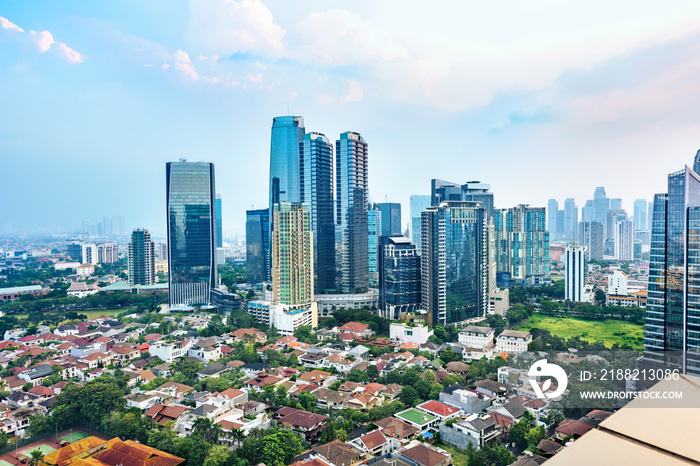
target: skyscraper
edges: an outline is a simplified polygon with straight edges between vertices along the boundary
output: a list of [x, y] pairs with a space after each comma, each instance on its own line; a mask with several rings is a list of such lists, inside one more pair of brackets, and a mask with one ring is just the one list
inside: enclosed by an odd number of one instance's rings
[[553, 242], [556, 238], [557, 230], [558, 205], [558, 201], [555, 199], [549, 199], [547, 206], [547, 230], [550, 234], [550, 238]]
[[377, 204], [374, 204], [368, 211], [368, 263], [369, 279], [370, 285], [376, 286], [379, 280], [379, 275], [378, 252], [381, 237], [382, 237], [383, 216]]
[[189, 162], [182, 159], [178, 162], [167, 162], [166, 168], [167, 233], [169, 278], [169, 299], [171, 307], [206, 304], [210, 303], [210, 290], [215, 287], [217, 274], [216, 265], [216, 222], [215, 199], [215, 173], [213, 164], [204, 162]]
[[314, 236], [314, 261], [315, 287], [318, 291], [336, 289], [335, 238], [335, 228], [333, 214], [333, 147], [326, 136], [320, 133], [311, 132], [304, 134], [299, 150], [300, 156], [300, 172], [299, 185], [300, 201], [310, 208], [311, 226]]
[[272, 274], [274, 302], [289, 305], [309, 304], [314, 300], [313, 257], [313, 236], [309, 208], [303, 204], [283, 202], [274, 206], [274, 215], [272, 237]]
[[409, 239], [402, 236], [390, 237], [382, 236], [379, 251], [379, 283], [380, 295], [379, 312], [382, 317], [392, 319], [398, 319], [401, 312], [408, 312], [419, 308], [421, 304], [421, 261], [415, 246]]
[[570, 301], [579, 302], [583, 301], [583, 296], [585, 281], [584, 248], [577, 246], [567, 246], [565, 252], [565, 299]]
[[282, 202], [301, 202], [300, 183], [300, 147], [305, 133], [303, 118], [299, 116], [281, 116], [273, 118], [273, 123], [271, 131], [271, 147], [270, 152], [269, 203], [271, 216], [274, 204]]
[[368, 229], [367, 224], [368, 194], [368, 155], [367, 144], [358, 132], [346, 132], [341, 134], [336, 144], [336, 245], [339, 251], [338, 257], [340, 261], [339, 266], [341, 278], [341, 290], [345, 293], [352, 293], [365, 291], [369, 287], [368, 264]]
[[422, 307], [432, 314], [432, 322], [436, 325], [462, 321], [484, 315], [488, 304], [486, 211], [477, 202], [445, 201], [436, 206], [429, 207], [422, 214], [421, 291]]
[[487, 224], [493, 215], [494, 203], [493, 193], [489, 191], [491, 185], [477, 181], [469, 181], [461, 185], [443, 180], [431, 179], [431, 205], [435, 206], [444, 201], [470, 201], [479, 202], [486, 212], [487, 216]]
[[98, 256], [97, 245], [91, 243], [91, 244], [81, 244], [82, 250], [82, 263], [88, 263], [94, 265], [98, 264]]
[[700, 176], [687, 165], [683, 170], [668, 175], [668, 194], [655, 194], [654, 203], [647, 305], [646, 309], [644, 355], [645, 360], [666, 365], [692, 375], [700, 375], [700, 300], [696, 291], [700, 288], [700, 204]]
[[615, 240], [614, 253], [615, 259], [622, 261], [630, 261], [634, 259], [634, 239], [633, 222], [626, 220], [618, 220], [615, 225]]
[[401, 225], [401, 203], [378, 203], [377, 205], [381, 213], [381, 236], [393, 236], [395, 235], [402, 236]]
[[599, 222], [603, 225], [605, 238], [608, 239], [607, 232], [607, 216], [610, 209], [610, 199], [606, 197], [606, 193], [604, 187], [596, 187], [594, 194], [594, 220]]
[[611, 198], [610, 201], [610, 209], [613, 210], [622, 210], [622, 199], [620, 198]]
[[579, 230], [578, 243], [582, 246], [586, 248], [586, 260], [603, 260], [604, 242], [604, 237], [603, 226], [600, 222], [594, 221], [584, 221], [579, 224]]
[[137, 229], [132, 232], [131, 242], [128, 245], [128, 257], [129, 285], [151, 285], [156, 283], [155, 260], [155, 246], [151, 239], [149, 231], [144, 229]]
[[271, 258], [269, 209], [246, 210], [246, 264], [247, 280], [249, 284], [267, 282], [271, 281]]
[[510, 277], [522, 279], [532, 276], [544, 276], [549, 274], [549, 233], [546, 229], [545, 214], [545, 207], [531, 207], [527, 205], [520, 205], [513, 208], [505, 209], [495, 209], [494, 214], [494, 224], [495, 234], [497, 271], [509, 273]]
[[411, 226], [411, 242], [416, 245], [417, 250], [421, 251], [421, 212], [430, 206], [431, 195], [411, 195], [410, 200]]
[[588, 221], [595, 221], [595, 209], [593, 200], [587, 200], [581, 210], [581, 222]]
[[647, 201], [643, 199], [636, 199], [634, 202], [634, 214], [633, 212], [634, 229], [637, 231], [648, 231], [647, 211], [648, 213]]
[[115, 243], [107, 243], [98, 245], [97, 249], [98, 255], [98, 263], [115, 263], [119, 261], [118, 252], [118, 245]]
[[221, 197], [218, 193], [215, 198], [216, 214], [216, 244], [217, 248], [223, 248], [223, 240], [222, 217], [222, 210]]
[[568, 198], [565, 200], [564, 209], [565, 214], [564, 223], [564, 236], [567, 241], [575, 241], [578, 230], [578, 209], [573, 198]]

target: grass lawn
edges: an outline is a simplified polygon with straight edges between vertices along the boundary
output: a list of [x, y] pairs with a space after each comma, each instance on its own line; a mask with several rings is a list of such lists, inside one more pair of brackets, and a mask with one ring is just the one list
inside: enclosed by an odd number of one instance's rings
[[[88, 319], [91, 319], [103, 316], [115, 316], [120, 313], [126, 311], [132, 311], [136, 309], [135, 307], [124, 307], [126, 308], [110, 309], [82, 310], [74, 311], [80, 314], [88, 315]], [[12, 316], [19, 318], [25, 318], [30, 314], [26, 313], [21, 313], [19, 314], [9, 314]], [[53, 312], [48, 312], [48, 314], [53, 314]]]
[[513, 329], [518, 330], [529, 330], [536, 328], [547, 330], [559, 337], [566, 339], [577, 336], [589, 342], [600, 341], [609, 347], [616, 343], [621, 344], [626, 343], [636, 350], [643, 350], [643, 344], [644, 326], [617, 320], [591, 321], [573, 318], [548, 316], [533, 314], [534, 315]]
[[467, 466], [469, 457], [465, 451], [458, 449], [454, 446], [443, 442], [436, 442], [434, 445], [448, 452], [452, 455], [453, 464], [456, 466]]

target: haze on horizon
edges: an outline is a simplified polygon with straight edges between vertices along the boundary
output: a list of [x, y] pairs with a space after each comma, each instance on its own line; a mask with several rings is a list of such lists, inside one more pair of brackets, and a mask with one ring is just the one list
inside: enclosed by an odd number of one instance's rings
[[575, 4], [546, 0], [523, 2], [443, 2], [429, 7], [417, 2], [305, 2], [226, 0], [91, 2], [40, 0], [32, 3], [6, 2], [0, 7], [0, 174], [0, 233], [5, 223], [20, 231], [55, 225], [75, 230], [83, 220], [98, 221], [104, 216], [125, 216], [128, 228], [145, 226], [157, 234], [165, 231], [165, 163], [182, 157], [215, 163], [217, 191], [222, 195], [224, 229], [244, 232], [245, 210], [267, 206], [270, 128], [274, 115], [303, 115], [307, 131], [324, 132], [333, 142], [343, 131], [359, 131], [369, 144], [370, 196], [376, 202], [402, 202], [404, 225], [408, 222], [410, 194], [428, 194], [431, 177], [454, 181], [480, 180], [491, 185], [498, 208], [524, 203], [545, 207], [548, 198], [575, 198], [580, 208], [598, 186], [605, 186], [608, 197], [620, 197], [631, 215], [633, 200], [666, 191], [667, 174], [692, 164], [700, 135], [700, 2], [590, 2]]

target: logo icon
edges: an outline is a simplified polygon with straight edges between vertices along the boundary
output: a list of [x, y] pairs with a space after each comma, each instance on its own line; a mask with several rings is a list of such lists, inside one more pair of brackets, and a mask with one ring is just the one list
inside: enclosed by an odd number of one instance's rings
[[[548, 363], [546, 359], [542, 359], [535, 362], [530, 368], [528, 372], [530, 379], [530, 383], [534, 391], [538, 398], [545, 399], [547, 398], [552, 399], [559, 398], [566, 390], [568, 382], [568, 378], [564, 370], [556, 364]], [[541, 387], [533, 377], [553, 377], [556, 381], [556, 390], [550, 393], [545, 393], [552, 385], [552, 379], [545, 380]]]

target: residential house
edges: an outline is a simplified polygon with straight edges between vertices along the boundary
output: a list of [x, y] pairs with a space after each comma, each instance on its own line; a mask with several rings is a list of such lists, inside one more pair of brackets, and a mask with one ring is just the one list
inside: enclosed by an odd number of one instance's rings
[[188, 352], [188, 356], [193, 357], [205, 363], [213, 362], [221, 358], [220, 344], [214, 338], [203, 338], [195, 342]]
[[264, 372], [262, 372], [255, 377], [245, 382], [243, 389], [249, 392], [251, 391], [258, 392], [263, 390], [265, 386], [270, 385], [276, 386], [279, 383], [284, 380], [277, 377], [271, 376]]
[[368, 336], [373, 334], [374, 332], [369, 329], [369, 325], [357, 322], [349, 322], [338, 328], [339, 332], [347, 333], [351, 333], [357, 337]]
[[331, 390], [322, 387], [310, 392], [316, 398], [318, 407], [323, 408], [331, 407], [335, 409], [340, 409], [342, 405], [347, 399], [348, 395], [338, 391]]
[[474, 390], [468, 389], [460, 385], [453, 385], [443, 389], [439, 395], [439, 401], [459, 408], [468, 414], [481, 412], [491, 406], [494, 398]]
[[157, 403], [149, 408], [143, 415], [149, 417], [155, 422], [164, 425], [170, 421], [176, 421], [184, 414], [192, 410], [192, 408], [176, 405], [169, 406]]
[[310, 441], [319, 434], [326, 422], [327, 416], [317, 414], [288, 407], [284, 407], [275, 412], [274, 416], [278, 425], [288, 428], [301, 436], [304, 441]]
[[268, 364], [253, 362], [255, 363], [248, 363], [240, 366], [246, 377], [251, 378], [256, 377], [259, 373], [268, 371], [272, 369], [272, 366]]
[[187, 356], [189, 350], [193, 344], [190, 340], [183, 340], [181, 341], [168, 343], [161, 341], [156, 342], [150, 345], [149, 350], [150, 355], [158, 358], [167, 363], [171, 363], [175, 360], [185, 356]]
[[521, 353], [528, 350], [528, 346], [532, 341], [532, 336], [529, 332], [510, 330], [504, 330], [496, 339], [496, 353], [506, 352], [511, 353]]
[[452, 460], [451, 455], [443, 450], [434, 447], [430, 447], [423, 444], [419, 444], [414, 446], [410, 446], [403, 450], [397, 452], [400, 457], [406, 458], [418, 466], [447, 466], [452, 464]]
[[384, 434], [386, 436], [394, 437], [403, 440], [409, 439], [415, 436], [420, 431], [417, 427], [402, 421], [394, 417], [390, 417], [374, 422], [374, 425], [378, 427]]
[[430, 400], [416, 406], [416, 409], [423, 411], [437, 417], [442, 422], [461, 416], [463, 412], [460, 408], [454, 407], [436, 400]]
[[229, 370], [223, 364], [215, 363], [211, 363], [201, 369], [197, 373], [197, 378], [202, 379], [209, 377], [220, 377], [224, 373]]
[[348, 443], [369, 454], [375, 456], [381, 456], [391, 452], [401, 444], [395, 440], [393, 442], [391, 437], [387, 437], [379, 430], [375, 430], [350, 441]]
[[320, 386], [326, 387], [330, 385], [336, 381], [337, 377], [330, 372], [321, 370], [313, 370], [302, 374], [297, 377], [297, 383], [314, 383]]
[[128, 366], [131, 360], [139, 358], [141, 356], [141, 352], [136, 348], [131, 347], [127, 346], [115, 346], [111, 348], [108, 351], [114, 355], [114, 363], [119, 367], [124, 367]]
[[312, 448], [314, 452], [337, 466], [350, 466], [359, 462], [362, 457], [362, 451], [347, 443], [337, 440], [335, 440], [326, 444]]

